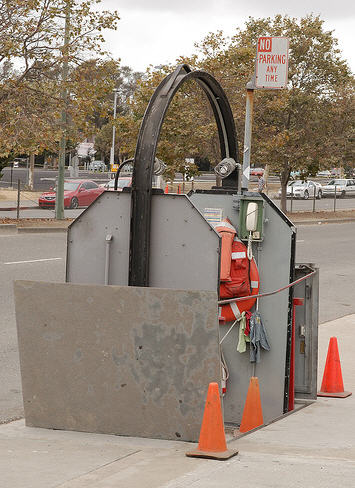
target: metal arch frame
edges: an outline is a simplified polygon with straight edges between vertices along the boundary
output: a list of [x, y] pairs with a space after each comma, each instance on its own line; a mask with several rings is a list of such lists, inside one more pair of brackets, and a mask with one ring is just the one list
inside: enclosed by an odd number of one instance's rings
[[115, 177], [114, 186], [114, 190], [117, 190], [118, 186], [118, 179], [122, 169], [123, 169], [123, 167], [129, 164], [134, 163], [134, 159], [132, 158], [125, 160], [119, 167], [116, 172]]
[[[138, 137], [134, 160], [132, 187], [130, 241], [129, 286], [149, 286], [150, 223], [151, 219], [151, 205], [152, 183], [155, 155], [163, 121], [168, 108], [176, 92], [185, 81], [195, 79], [205, 92], [212, 108], [217, 125], [222, 159], [226, 157], [233, 158], [238, 164], [238, 147], [233, 116], [229, 102], [224, 91], [216, 79], [206, 72], [202, 71], [192, 71], [190, 67], [184, 64], [177, 67], [177, 69], [162, 81], [152, 96], [145, 112]], [[237, 189], [238, 173], [237, 169], [221, 182], [223, 187]]]

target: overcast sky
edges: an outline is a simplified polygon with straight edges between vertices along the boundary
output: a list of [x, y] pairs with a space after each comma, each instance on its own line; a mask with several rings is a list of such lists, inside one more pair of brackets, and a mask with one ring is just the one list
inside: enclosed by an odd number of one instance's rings
[[117, 32], [109, 32], [105, 34], [107, 49], [116, 57], [121, 57], [122, 63], [138, 71], [144, 71], [148, 65], [157, 65], [169, 62], [173, 63], [178, 56], [191, 54], [194, 50], [194, 43], [202, 40], [207, 33], [222, 29], [228, 35], [232, 35], [237, 27], [242, 27], [249, 16], [256, 17], [272, 16], [278, 13], [299, 17], [312, 13], [321, 15], [325, 22], [326, 29], [333, 30], [339, 41], [339, 46], [354, 73], [355, 70], [355, 44], [354, 40], [355, 20], [355, 12], [354, 1], [348, 0], [299, 0], [292, 3], [280, 0], [271, 0], [267, 1], [257, 0], [241, 2], [233, 0], [157, 0], [102, 0], [102, 8], [119, 11], [120, 19]]

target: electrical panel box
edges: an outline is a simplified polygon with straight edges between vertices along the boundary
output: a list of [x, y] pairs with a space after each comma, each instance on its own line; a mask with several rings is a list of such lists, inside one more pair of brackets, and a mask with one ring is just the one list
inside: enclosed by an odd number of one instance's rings
[[[315, 400], [317, 397], [317, 375], [318, 353], [318, 321], [319, 299], [319, 273], [316, 274], [294, 286], [294, 297], [303, 298], [304, 302], [303, 306], [297, 306], [295, 310], [295, 395], [296, 399], [304, 399]], [[304, 263], [306, 264], [296, 264], [295, 269], [295, 279], [298, 279], [317, 269], [313, 264]]]
[[[239, 230], [238, 235], [241, 240], [248, 240], [249, 234], [251, 230], [253, 241], [263, 241], [263, 229], [264, 207], [264, 201], [262, 197], [253, 196], [251, 197], [247, 196], [243, 196], [240, 200], [239, 226]], [[249, 226], [252, 222], [252, 228]], [[253, 215], [249, 214], [253, 211]]]

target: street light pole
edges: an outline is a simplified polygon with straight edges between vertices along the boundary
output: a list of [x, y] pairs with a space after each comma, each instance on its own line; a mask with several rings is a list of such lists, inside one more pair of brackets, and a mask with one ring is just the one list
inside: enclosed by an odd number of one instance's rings
[[62, 73], [61, 80], [62, 86], [61, 93], [61, 97], [63, 104], [61, 116], [61, 129], [62, 133], [60, 143], [58, 169], [58, 177], [56, 190], [55, 211], [55, 218], [59, 220], [64, 218], [64, 182], [65, 164], [66, 142], [67, 118], [68, 90], [66, 85], [67, 81], [69, 68], [68, 57], [70, 34], [70, 2], [66, 0], [65, 15], [65, 23], [64, 44], [62, 50]]
[[118, 90], [116, 89], [114, 89], [114, 112], [113, 117], [114, 123], [113, 121], [112, 140], [112, 144], [110, 154], [110, 170], [112, 171], [113, 166], [114, 162], [114, 158], [115, 138], [115, 134], [116, 126], [115, 128], [116, 112], [117, 98], [118, 94]]

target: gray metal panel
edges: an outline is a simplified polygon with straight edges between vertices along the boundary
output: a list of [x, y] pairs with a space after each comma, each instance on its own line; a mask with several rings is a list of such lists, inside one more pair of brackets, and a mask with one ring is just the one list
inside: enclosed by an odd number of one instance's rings
[[151, 242], [150, 251], [150, 286], [157, 286], [166, 288], [218, 290], [219, 284], [219, 255], [220, 237], [200, 214], [188, 198], [184, 195], [155, 195], [152, 200]]
[[106, 235], [111, 234], [109, 284], [122, 285], [128, 285], [129, 239], [130, 213], [131, 202], [129, 193], [121, 192], [106, 191], [87, 208], [71, 225], [68, 230], [67, 267], [66, 281], [74, 283], [89, 283], [104, 284], [106, 247]]
[[234, 226], [238, 225], [239, 212], [237, 213], [234, 208], [234, 200], [236, 197], [236, 195], [223, 194], [191, 193], [189, 196], [189, 198], [194, 205], [199, 209], [203, 215], [205, 208], [224, 208], [224, 213], [223, 217], [229, 217]]
[[216, 292], [184, 291], [150, 288], [63, 284], [27, 281], [17, 281], [15, 285], [16, 312], [26, 425], [39, 427], [191, 441], [198, 440], [208, 384], [213, 381], [220, 382], [220, 366]]
[[[296, 398], [317, 399], [317, 375], [318, 353], [318, 320], [319, 298], [319, 272], [311, 277], [295, 286], [294, 295], [295, 298], [304, 298], [304, 306], [296, 306], [295, 311], [295, 393]], [[315, 269], [314, 265], [310, 264], [297, 264], [295, 270], [295, 279], [301, 278]]]
[[[185, 195], [152, 195], [152, 206], [150, 272], [150, 286], [178, 289], [191, 289], [216, 291], [218, 287], [219, 273], [219, 256], [220, 240], [219, 236]], [[130, 193], [108, 191], [103, 194], [71, 225], [68, 232], [67, 281], [74, 283], [90, 283], [103, 284], [105, 271], [106, 235], [110, 233], [113, 237], [110, 247], [109, 284], [120, 285], [128, 285], [130, 213]]]
[[[270, 352], [262, 351], [261, 363], [257, 364], [255, 374], [259, 379], [264, 421], [267, 422], [283, 415], [286, 350], [289, 298], [287, 290], [279, 294], [260, 299], [258, 307], [269, 337], [271, 348]], [[287, 222], [281, 218], [276, 209], [265, 200], [264, 223], [264, 242], [253, 245], [253, 253], [258, 264], [261, 285], [260, 292], [267, 292], [275, 290], [289, 283], [291, 259], [291, 239], [295, 229], [289, 226]], [[249, 384], [249, 379], [253, 374], [253, 367], [249, 360], [249, 345], [246, 353], [240, 354], [236, 349], [238, 343], [239, 325], [237, 324], [222, 344], [223, 351], [228, 365], [230, 375], [227, 386], [227, 393], [224, 398], [224, 406], [225, 422], [240, 423]], [[224, 208], [224, 216], [229, 218], [235, 227], [238, 228], [239, 216], [238, 206], [233, 201], [237, 202], [239, 196], [231, 195], [191, 194], [190, 199], [203, 211], [206, 207]], [[232, 324], [220, 325], [221, 339]]]
[[[256, 368], [256, 374], [259, 378], [264, 417], [264, 421], [269, 421], [283, 415], [287, 335], [287, 331], [289, 307], [289, 290], [274, 295], [259, 299], [259, 309], [261, 313], [270, 339], [271, 351], [263, 354], [262, 361]], [[291, 242], [295, 229], [290, 228], [286, 222], [281, 219], [276, 209], [267, 204], [265, 208], [264, 239], [263, 243], [258, 245], [257, 258], [261, 283], [260, 292], [267, 292], [279, 289], [290, 282], [291, 254]]]
[[[198, 289], [215, 290], [218, 273], [218, 252], [219, 238], [193, 206], [191, 202], [203, 213], [205, 208], [224, 208], [224, 216], [228, 216], [237, 228], [239, 223], [238, 196], [225, 194], [192, 194], [189, 200], [186, 196], [164, 195], [153, 195], [152, 228], [151, 281], [156, 286], [178, 288], [186, 288], [194, 286]], [[259, 300], [259, 308], [269, 335], [272, 350], [262, 354], [262, 361], [256, 368], [256, 374], [259, 378], [265, 422], [274, 419], [283, 413], [284, 390], [288, 313], [288, 292], [285, 291], [278, 295]], [[68, 280], [82, 282], [80, 273], [84, 273], [85, 279], [92, 283], [103, 282], [105, 238], [107, 231], [115, 232], [115, 223], [119, 214], [124, 212], [114, 200], [118, 195], [113, 192], [102, 195], [96, 202], [102, 206], [96, 213], [94, 204], [81, 217], [81, 222], [73, 222], [70, 233], [77, 227], [77, 232], [68, 246], [68, 265], [75, 268], [75, 279]], [[287, 220], [282, 218], [271, 202], [265, 201], [264, 226], [264, 240], [262, 244], [254, 244], [254, 254], [257, 259], [261, 281], [261, 291], [268, 292], [289, 283], [291, 260], [291, 241], [295, 231]], [[236, 352], [238, 325], [222, 345], [230, 371], [227, 394], [224, 400], [225, 421], [239, 424], [252, 370], [248, 353], [242, 355]], [[118, 272], [121, 264], [126, 273], [128, 266], [128, 239], [129, 231], [127, 207], [125, 224], [117, 229], [127, 237], [119, 266], [117, 265], [115, 251], [111, 252], [110, 283], [114, 283], [124, 275]], [[97, 257], [90, 262], [91, 272], [81, 270], [87, 265], [88, 258], [82, 251], [82, 241], [87, 238], [93, 240], [91, 250], [100, 248], [100, 252], [90, 254]], [[86, 234], [79, 230], [84, 218], [90, 220], [84, 225], [92, 231]], [[130, 199], [130, 194], [118, 194], [124, 198]], [[221, 326], [221, 330], [226, 331], [228, 326]], [[75, 254], [75, 260], [70, 256]], [[127, 279], [127, 273], [123, 276]]]

